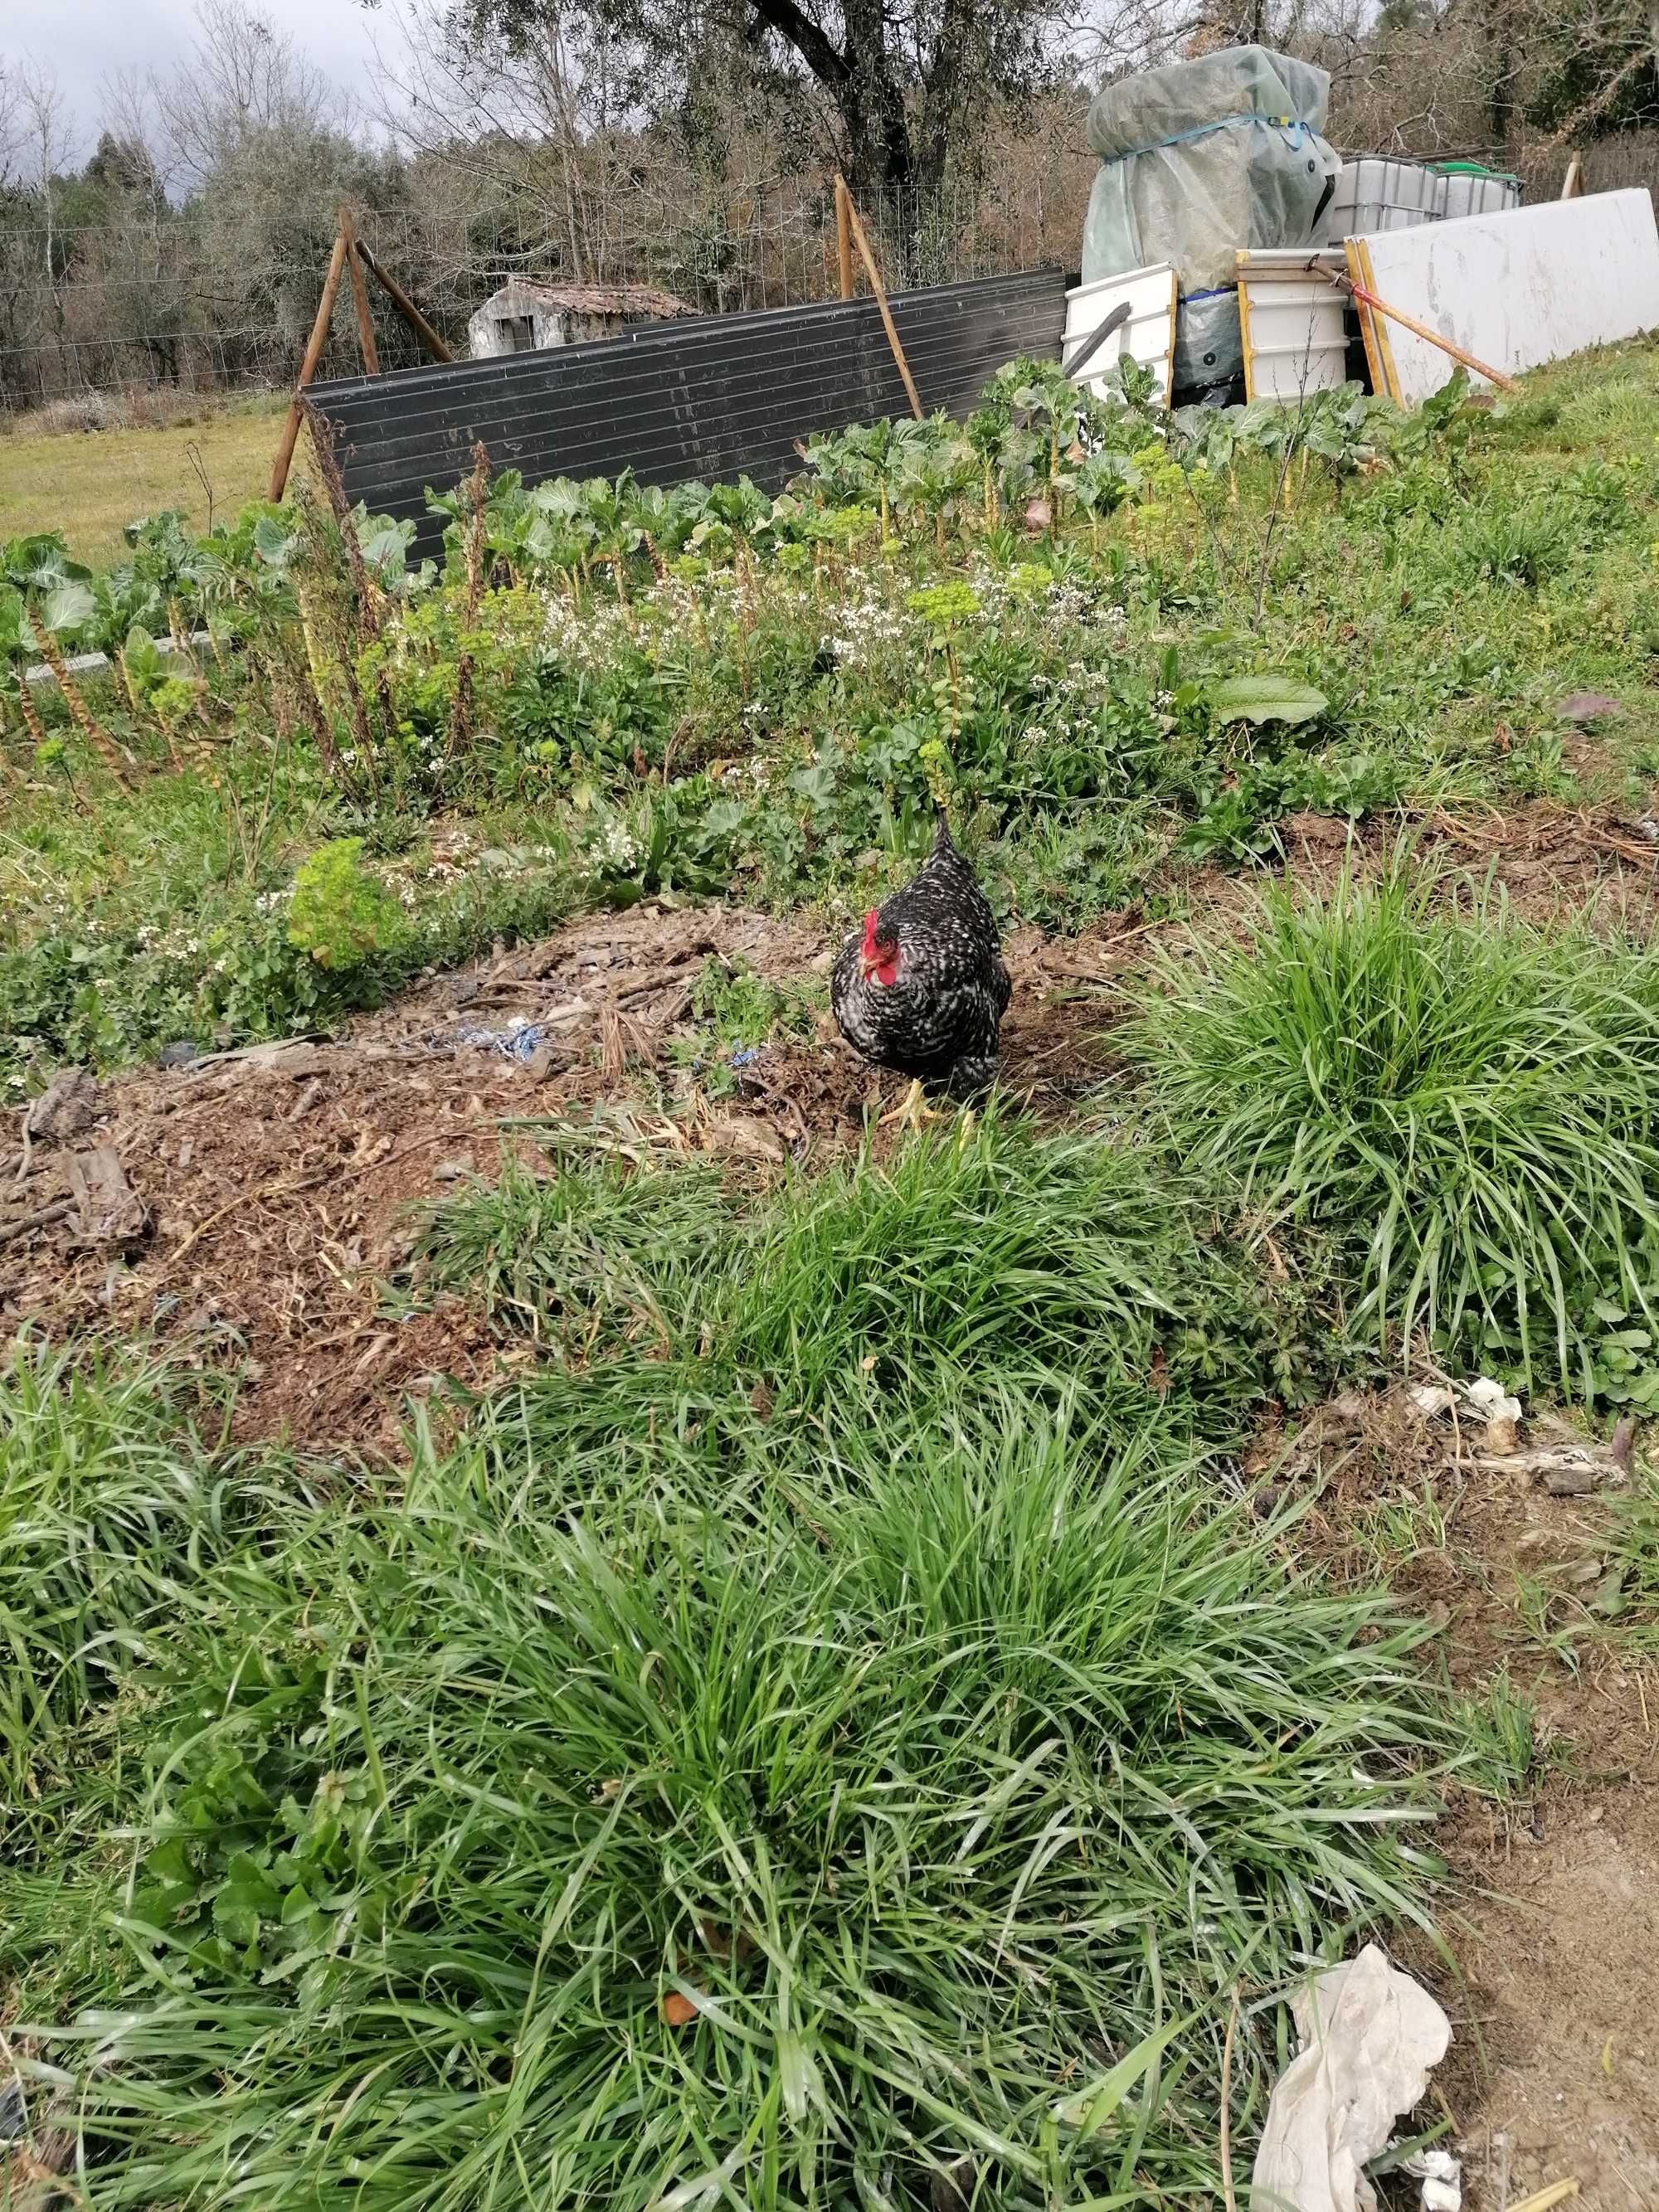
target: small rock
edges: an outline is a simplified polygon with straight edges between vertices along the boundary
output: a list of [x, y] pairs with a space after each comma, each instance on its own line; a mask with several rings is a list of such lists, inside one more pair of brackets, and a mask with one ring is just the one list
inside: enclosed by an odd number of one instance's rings
[[1598, 1486], [1598, 1469], [1593, 1462], [1587, 1459], [1581, 1462], [1559, 1464], [1546, 1470], [1542, 1476], [1542, 1486], [1548, 1494], [1556, 1497], [1579, 1497], [1592, 1494]]
[[191, 1065], [201, 1057], [198, 1048], [191, 1040], [179, 1040], [163, 1047], [158, 1055], [158, 1065], [164, 1069], [183, 1068]]
[[1415, 1384], [1407, 1386], [1407, 1396], [1417, 1411], [1427, 1419], [1450, 1413], [1455, 1402], [1453, 1392], [1446, 1387]]
[[28, 1109], [24, 1123], [30, 1139], [49, 1145], [64, 1143], [91, 1128], [98, 1118], [99, 1089], [94, 1076], [85, 1068], [70, 1068], [61, 1073]]
[[1591, 1610], [1606, 1619], [1615, 1619], [1626, 1611], [1627, 1603], [1625, 1593], [1626, 1570], [1622, 1565], [1616, 1565], [1601, 1576], [1588, 1602]]
[[452, 1184], [475, 1173], [475, 1165], [471, 1158], [457, 1158], [441, 1161], [434, 1167], [433, 1171], [434, 1180], [441, 1183]]
[[1607, 696], [1591, 692], [1580, 692], [1570, 696], [1558, 702], [1553, 710], [1558, 719], [1564, 722], [1582, 726], [1620, 716], [1623, 711], [1620, 702]]
[[960, 2160], [949, 2168], [936, 2170], [929, 2179], [929, 2196], [932, 2212], [969, 2212], [979, 2173], [975, 2160], [970, 2156]]
[[545, 1080], [558, 1065], [559, 1057], [552, 1045], [542, 1042], [522, 1064], [532, 1080], [540, 1082]]
[[1609, 1446], [1609, 1455], [1616, 1465], [1627, 1475], [1632, 1470], [1635, 1424], [1634, 1418], [1627, 1414], [1621, 1417], [1616, 1425]]
[[1328, 1401], [1324, 1409], [1326, 1420], [1329, 1425], [1353, 1429], [1363, 1427], [1372, 1403], [1365, 1393], [1357, 1390], [1348, 1390]]
[[709, 1140], [714, 1149], [739, 1156], [781, 1162], [787, 1158], [786, 1149], [772, 1126], [757, 1117], [728, 1113], [714, 1123], [709, 1132]]

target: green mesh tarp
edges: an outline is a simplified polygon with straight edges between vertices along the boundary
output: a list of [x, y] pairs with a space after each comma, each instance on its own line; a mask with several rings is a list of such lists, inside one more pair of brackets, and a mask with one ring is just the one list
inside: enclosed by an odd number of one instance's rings
[[1182, 298], [1177, 320], [1175, 380], [1178, 389], [1223, 384], [1242, 367], [1234, 258], [1237, 247], [1291, 247], [1312, 243], [1341, 162], [1322, 136], [1330, 87], [1327, 71], [1256, 46], [1243, 46], [1139, 74], [1099, 92], [1089, 110], [1089, 142], [1102, 160], [1086, 216], [1082, 264], [1084, 283], [1167, 261], [1176, 266]]

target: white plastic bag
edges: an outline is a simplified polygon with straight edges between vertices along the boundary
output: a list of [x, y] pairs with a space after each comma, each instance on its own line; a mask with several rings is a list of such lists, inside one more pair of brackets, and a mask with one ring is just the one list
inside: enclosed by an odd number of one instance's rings
[[1302, 2047], [1273, 2089], [1252, 2178], [1250, 2212], [1376, 2212], [1377, 2199], [1362, 2169], [1387, 2146], [1398, 2116], [1413, 2107], [1426, 2092], [1430, 2072], [1444, 2057], [1452, 2039], [1449, 2021], [1438, 2003], [1410, 1977], [1392, 1966], [1379, 1948], [1368, 1944], [1355, 1960], [1321, 1973], [1291, 2003]]

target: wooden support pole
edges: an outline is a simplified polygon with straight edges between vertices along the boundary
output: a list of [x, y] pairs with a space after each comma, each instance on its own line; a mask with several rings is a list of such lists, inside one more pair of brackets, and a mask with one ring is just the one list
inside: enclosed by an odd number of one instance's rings
[[330, 331], [336, 299], [346, 256], [347, 238], [343, 230], [337, 232], [313, 331], [301, 364], [295, 389], [272, 469], [268, 497], [275, 504], [283, 499], [303, 414], [302, 394], [313, 378]]
[[346, 261], [352, 291], [362, 355], [366, 373], [374, 376], [380, 372], [365, 276], [356, 239], [354, 224], [349, 210], [343, 207], [340, 212], [340, 230], [346, 241]]
[[1346, 289], [1376, 313], [1384, 317], [1419, 336], [1466, 368], [1508, 392], [1517, 388], [1514, 378], [1486, 364], [1425, 323], [1381, 300], [1373, 291], [1347, 277], [1333, 276], [1331, 281], [1340, 289]]
[[850, 196], [844, 179], [838, 172], [835, 180], [835, 202], [836, 225], [840, 296], [845, 301], [854, 297], [854, 283], [851, 231], [848, 211]]
[[1584, 188], [1582, 160], [1578, 153], [1573, 152], [1570, 156], [1561, 194], [1563, 200], [1583, 196]]
[[875, 296], [885, 332], [915, 419], [923, 420], [923, 411], [862, 222], [844, 179], [838, 179], [838, 204], [844, 205], [850, 230]]
[[368, 247], [359, 240], [356, 249], [362, 261], [387, 295], [397, 312], [435, 361], [444, 363], [453, 362], [454, 356], [450, 348], [404, 289], [379, 263]]

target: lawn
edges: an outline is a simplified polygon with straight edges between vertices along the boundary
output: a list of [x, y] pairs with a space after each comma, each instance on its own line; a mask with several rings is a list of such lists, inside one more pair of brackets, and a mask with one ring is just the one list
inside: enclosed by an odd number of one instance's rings
[[198, 415], [163, 427], [45, 434], [0, 426], [0, 535], [58, 532], [67, 538], [81, 560], [99, 571], [112, 566], [126, 555], [125, 525], [138, 517], [174, 508], [198, 532], [264, 494], [286, 399], [244, 399], [229, 405], [204, 398]]
[[[191, 532], [156, 525], [106, 566], [86, 540], [0, 547], [3, 664], [98, 644], [118, 665], [83, 690], [1, 693], [0, 1097], [22, 1104], [67, 1060], [100, 1076], [97, 1127], [150, 1215], [101, 1243], [68, 1221], [66, 1152], [43, 1129], [0, 1188], [0, 1312], [20, 1334], [0, 1378], [0, 2014], [40, 2163], [71, 2158], [93, 2206], [606, 2207], [927, 2212], [1241, 2203], [1299, 1979], [1373, 1935], [1414, 1960], [1457, 2017], [1461, 2075], [1401, 2130], [1473, 2144], [1499, 2121], [1481, 2063], [1553, 2100], [1553, 2029], [1602, 2050], [1594, 1943], [1570, 1929], [1513, 2022], [1450, 1964], [1512, 1881], [1647, 1848], [1635, 1720], [1659, 1614], [1651, 1475], [1620, 1497], [1605, 1433], [1659, 1400], [1659, 962], [1650, 922], [1659, 349], [1639, 346], [1530, 379], [1514, 401], [1402, 416], [1357, 396], [1171, 422], [1136, 391], [1095, 407], [1041, 364], [1015, 364], [969, 426], [875, 424], [814, 443], [791, 491], [480, 482], [449, 498], [445, 562], [415, 568], [399, 526], [334, 512], [319, 489]], [[1016, 986], [999, 1095], [908, 1134], [828, 1028], [823, 954], [925, 851], [942, 798], [1004, 927]], [[1410, 1400], [1423, 1376], [1503, 1382], [1569, 1495], [1528, 1484], [1503, 1431]], [[1516, 2190], [1554, 2180], [1600, 2124], [1577, 2086], [1504, 2171]], [[198, 662], [149, 649], [173, 619], [212, 634]], [[1641, 2101], [1607, 2044], [1595, 2095]]]

